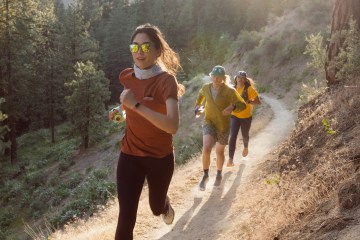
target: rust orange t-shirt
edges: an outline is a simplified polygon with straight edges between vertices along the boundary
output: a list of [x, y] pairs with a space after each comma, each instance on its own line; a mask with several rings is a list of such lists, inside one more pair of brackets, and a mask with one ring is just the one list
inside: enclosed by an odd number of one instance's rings
[[[127, 154], [135, 156], [145, 156], [161, 158], [173, 152], [173, 148], [172, 135], [158, 128], [145, 118], [129, 108], [124, 107], [126, 114], [126, 125], [125, 134], [122, 141], [121, 147], [121, 151]], [[131, 67], [122, 71], [119, 76], [119, 81], [124, 87], [124, 89], [131, 89], [139, 103], [157, 112], [166, 114], [166, 101], [169, 97], [178, 100], [177, 89], [177, 81], [174, 76], [166, 72], [161, 73], [154, 77], [141, 80], [135, 77], [134, 71]]]

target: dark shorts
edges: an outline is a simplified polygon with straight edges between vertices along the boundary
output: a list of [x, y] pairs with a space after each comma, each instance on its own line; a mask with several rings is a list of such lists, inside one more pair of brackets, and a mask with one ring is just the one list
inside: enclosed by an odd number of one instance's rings
[[228, 145], [229, 132], [225, 132], [225, 133], [219, 131], [212, 125], [208, 124], [204, 124], [203, 127], [203, 135], [208, 135], [212, 136], [215, 140], [217, 142], [223, 145]]

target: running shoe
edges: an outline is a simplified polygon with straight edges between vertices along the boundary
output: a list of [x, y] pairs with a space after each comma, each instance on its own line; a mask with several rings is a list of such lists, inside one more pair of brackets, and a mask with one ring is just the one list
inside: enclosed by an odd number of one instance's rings
[[242, 154], [243, 157], [246, 157], [248, 154], [248, 148], [244, 148]]
[[229, 159], [227, 163], [227, 167], [233, 167], [234, 165], [234, 163], [232, 159]]
[[206, 175], [204, 175], [199, 185], [199, 187], [200, 191], [204, 191], [206, 189], [206, 185], [209, 179], [210, 178]]
[[222, 175], [217, 175], [214, 183], [214, 186], [220, 186], [222, 179]]
[[170, 203], [169, 198], [167, 198], [168, 204], [168, 209], [166, 213], [162, 214], [161, 215], [164, 222], [168, 225], [172, 224], [174, 219], [175, 213], [175, 212]]

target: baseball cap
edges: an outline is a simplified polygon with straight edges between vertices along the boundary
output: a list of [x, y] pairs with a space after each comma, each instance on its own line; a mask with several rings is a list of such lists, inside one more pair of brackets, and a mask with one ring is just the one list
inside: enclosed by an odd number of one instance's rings
[[210, 76], [223, 77], [225, 76], [225, 68], [222, 66], [219, 65], [215, 66], [209, 74]]
[[247, 77], [247, 75], [245, 71], [238, 71], [236, 75], [236, 77]]

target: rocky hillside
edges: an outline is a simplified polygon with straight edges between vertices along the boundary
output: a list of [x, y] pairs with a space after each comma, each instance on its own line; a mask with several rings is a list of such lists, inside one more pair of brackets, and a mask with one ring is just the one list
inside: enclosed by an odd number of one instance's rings
[[[278, 159], [280, 163], [279, 170], [284, 177], [292, 176], [292, 181], [299, 181], [296, 194], [292, 196], [284, 193], [291, 201], [295, 201], [300, 205], [296, 219], [280, 232], [279, 239], [359, 239], [360, 227], [360, 150], [359, 146], [360, 138], [360, 86], [356, 85], [358, 79], [347, 86], [338, 86], [327, 91], [299, 109], [299, 118], [298, 123], [290, 138], [282, 148]], [[295, 196], [302, 196], [296, 200]]]
[[[236, 236], [230, 239], [335, 239], [351, 240], [360, 238], [360, 129], [360, 115], [359, 54], [360, 50], [358, 45], [337, 37], [340, 31], [349, 30], [349, 21], [351, 14], [357, 18], [355, 12], [357, 1], [336, 1], [333, 13], [331, 38], [327, 53], [328, 61], [337, 61], [340, 53], [347, 58], [347, 62], [336, 62], [338, 67], [333, 74], [334, 79], [329, 79], [329, 87], [307, 103], [300, 107], [298, 114], [298, 121], [288, 140], [281, 145], [274, 155], [268, 156], [268, 160], [261, 165], [254, 176], [254, 181], [243, 200], [243, 206], [239, 208], [234, 229], [226, 235]], [[344, 71], [345, 64], [350, 65], [342, 76], [336, 75], [336, 71]]]
[[[281, 151], [279, 158], [281, 175], [294, 175], [296, 179], [301, 180], [303, 184], [299, 194], [303, 196], [310, 196], [296, 218], [294, 223], [289, 225], [279, 233], [278, 239], [360, 239], [360, 150], [359, 146], [360, 138], [360, 92], [358, 68], [352, 66], [345, 76], [336, 75], [344, 66], [338, 65], [338, 68], [330, 68], [342, 51], [348, 52], [350, 57], [346, 62], [355, 65], [360, 59], [356, 59], [359, 47], [353, 47], [351, 41], [346, 40], [344, 36], [336, 37], [340, 32], [344, 32], [350, 28], [350, 18], [360, 24], [360, 15], [358, 11], [360, 5], [360, 1], [341, 1], [337, 0], [334, 7], [331, 31], [331, 39], [327, 49], [327, 62], [326, 75], [329, 87], [325, 92], [300, 108], [298, 124], [291, 137]], [[359, 24], [352, 30], [360, 32]], [[312, 191], [317, 194], [307, 194]]]

